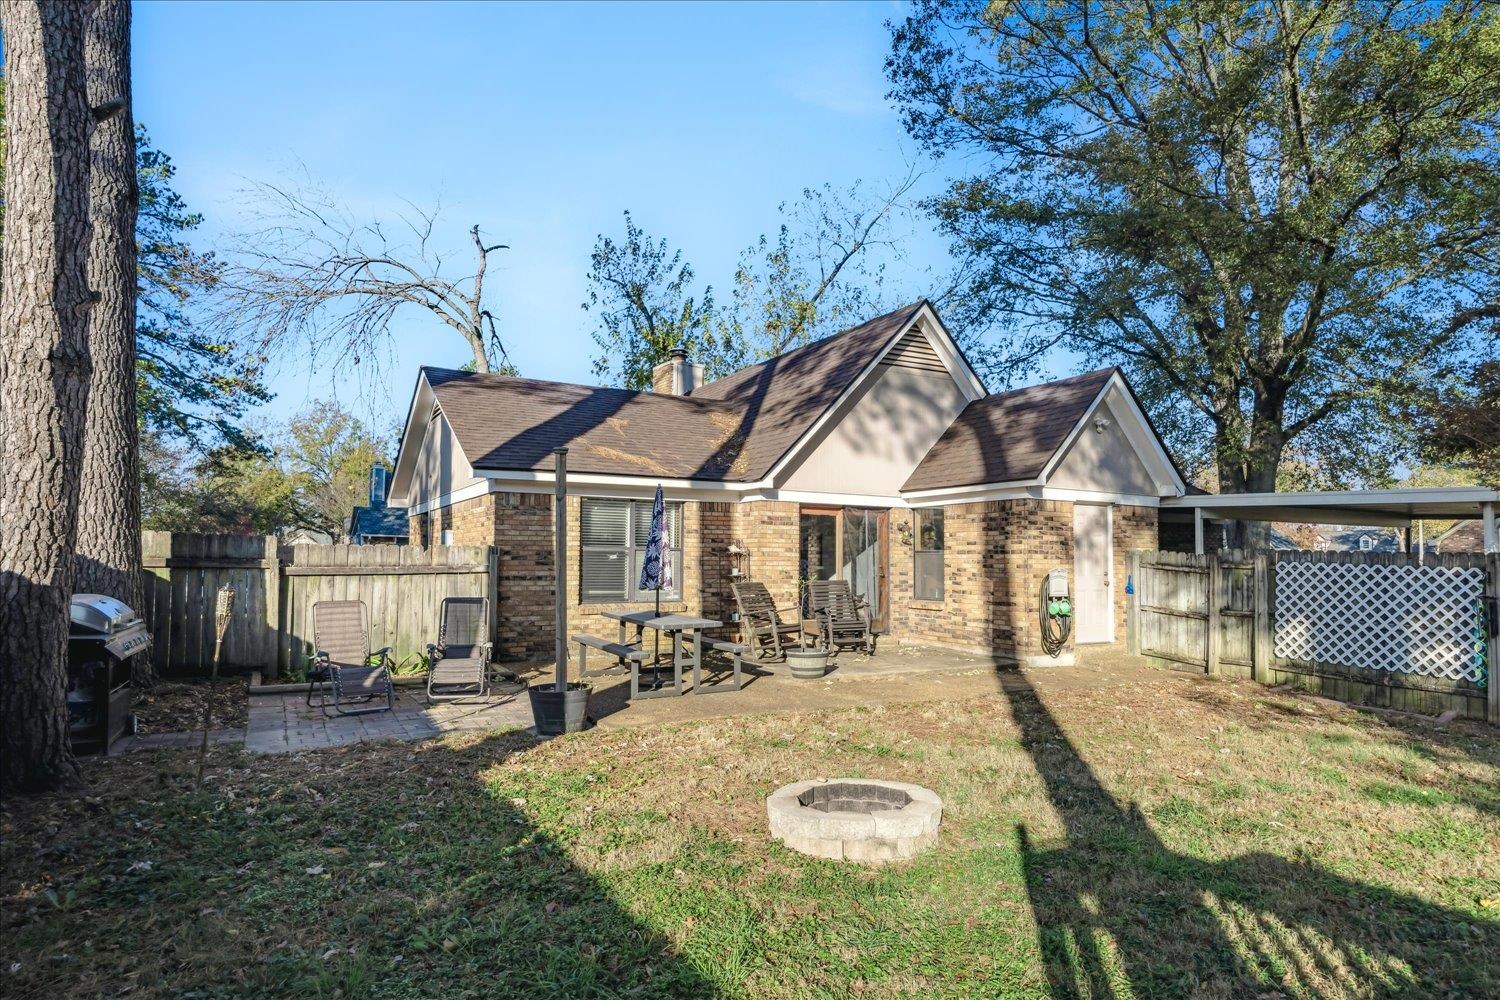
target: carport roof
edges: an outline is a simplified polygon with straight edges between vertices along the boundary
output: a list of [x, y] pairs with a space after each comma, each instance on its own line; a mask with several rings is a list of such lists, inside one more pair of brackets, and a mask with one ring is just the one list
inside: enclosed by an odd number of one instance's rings
[[1180, 509], [1187, 517], [1200, 510], [1205, 518], [1217, 520], [1246, 520], [1406, 527], [1415, 519], [1463, 519], [1483, 517], [1484, 505], [1500, 504], [1500, 489], [1477, 487], [1432, 487], [1401, 489], [1228, 494], [1194, 494], [1161, 500], [1162, 513]]

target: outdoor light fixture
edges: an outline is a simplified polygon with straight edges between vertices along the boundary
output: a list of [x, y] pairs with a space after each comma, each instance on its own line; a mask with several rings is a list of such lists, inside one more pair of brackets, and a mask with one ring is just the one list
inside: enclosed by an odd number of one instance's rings
[[1096, 433], [1102, 434], [1110, 426], [1111, 422], [1108, 418], [1102, 417], [1098, 417], [1093, 421], [1093, 426]]

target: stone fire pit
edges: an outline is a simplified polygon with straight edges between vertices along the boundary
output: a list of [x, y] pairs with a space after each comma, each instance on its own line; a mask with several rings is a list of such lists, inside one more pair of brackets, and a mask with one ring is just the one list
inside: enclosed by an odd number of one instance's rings
[[942, 800], [931, 790], [912, 784], [876, 779], [806, 780], [781, 787], [766, 800], [771, 834], [792, 849], [815, 857], [875, 863], [912, 857], [936, 842], [942, 815]]

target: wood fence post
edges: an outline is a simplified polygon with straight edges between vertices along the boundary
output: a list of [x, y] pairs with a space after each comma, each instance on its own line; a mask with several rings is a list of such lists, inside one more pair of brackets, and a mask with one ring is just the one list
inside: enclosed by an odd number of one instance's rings
[[1222, 602], [1220, 598], [1220, 586], [1223, 575], [1223, 568], [1220, 557], [1221, 553], [1216, 552], [1205, 555], [1207, 572], [1206, 579], [1207, 598], [1206, 607], [1205, 669], [1208, 675], [1216, 677], [1220, 673], [1221, 621]]
[[273, 534], [264, 537], [263, 571], [265, 619], [263, 623], [267, 633], [264, 639], [266, 653], [264, 666], [271, 679], [279, 675], [280, 623], [280, 604], [279, 541]]
[[1486, 665], [1486, 714], [1489, 724], [1500, 726], [1500, 553], [1490, 552], [1486, 558], [1486, 592], [1487, 647], [1488, 661]]
[[1272, 646], [1270, 574], [1271, 553], [1259, 550], [1254, 556], [1252, 603], [1254, 613], [1252, 643], [1252, 677], [1258, 684], [1270, 684], [1270, 659]]
[[498, 550], [496, 546], [490, 545], [487, 550], [486, 566], [487, 576], [486, 594], [490, 605], [489, 626], [490, 638], [495, 655], [498, 656], [500, 636], [499, 627], [499, 595]]
[[1126, 641], [1127, 654], [1138, 655], [1140, 651], [1139, 622], [1139, 608], [1141, 585], [1141, 550], [1130, 550], [1127, 556], [1127, 581], [1134, 591], [1127, 596]]

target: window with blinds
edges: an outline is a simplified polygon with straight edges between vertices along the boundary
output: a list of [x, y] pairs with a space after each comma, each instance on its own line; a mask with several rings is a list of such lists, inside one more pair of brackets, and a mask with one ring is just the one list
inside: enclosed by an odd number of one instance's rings
[[[640, 591], [638, 586], [651, 524], [652, 501], [584, 498], [581, 503], [580, 594], [582, 603], [628, 602], [654, 600], [656, 591]], [[661, 591], [663, 600], [680, 599], [683, 563], [681, 546], [682, 508], [681, 502], [668, 502], [665, 507], [671, 550], [674, 588]]]
[[915, 559], [914, 568], [914, 598], [918, 600], [940, 601], [944, 599], [944, 513], [942, 508], [914, 510], [915, 527], [914, 538]]

